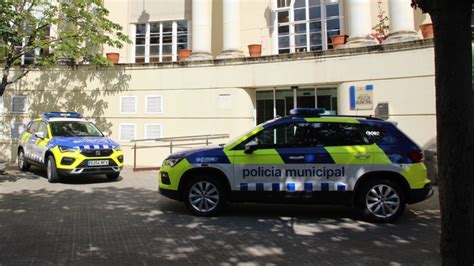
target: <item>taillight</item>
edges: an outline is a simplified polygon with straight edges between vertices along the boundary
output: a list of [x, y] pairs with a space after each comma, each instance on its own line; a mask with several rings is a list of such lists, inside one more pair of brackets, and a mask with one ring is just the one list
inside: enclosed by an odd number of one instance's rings
[[415, 163], [422, 162], [424, 158], [423, 152], [415, 151], [413, 151], [408, 154], [408, 155], [411, 160]]

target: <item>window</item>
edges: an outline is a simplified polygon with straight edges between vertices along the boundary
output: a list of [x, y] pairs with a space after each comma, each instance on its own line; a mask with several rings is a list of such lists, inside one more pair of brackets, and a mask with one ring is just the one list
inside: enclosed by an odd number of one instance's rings
[[343, 19], [341, 9], [342, 1], [338, 0], [295, 0], [290, 2], [283, 0], [277, 0], [276, 21], [277, 34], [278, 50], [278, 54], [288, 53], [323, 50], [332, 48], [331, 40], [331, 36], [340, 34], [342, 30], [342, 21]]
[[367, 138], [368, 142], [372, 144], [372, 143], [376, 143], [378, 145], [396, 145], [397, 143], [396, 139], [393, 135], [389, 134], [382, 128], [377, 126], [368, 125], [363, 128], [363, 134], [365, 138]]
[[308, 129], [307, 142], [309, 142], [311, 146], [341, 146], [364, 145], [368, 144], [361, 133], [359, 125], [347, 123], [311, 123]]
[[27, 131], [29, 133], [33, 134], [37, 132], [39, 127], [40, 122], [33, 122], [31, 123], [27, 126], [26, 132]]
[[134, 57], [135, 63], [166, 62], [177, 61], [177, 51], [180, 49], [188, 49], [189, 40], [188, 35], [189, 21], [171, 21], [153, 22], [141, 24], [136, 24], [134, 49], [135, 55]]
[[[253, 141], [257, 142], [259, 146], [263, 148], [284, 147], [300, 147], [307, 146], [305, 135], [307, 131], [308, 123], [300, 123], [298, 124], [288, 124], [282, 125], [272, 128], [266, 129], [256, 135], [244, 143], [247, 143]], [[241, 149], [245, 148], [242, 145]]]
[[11, 101], [11, 112], [14, 113], [25, 113], [27, 110], [27, 96], [12, 96]]
[[163, 102], [162, 101], [162, 96], [146, 96], [145, 103], [146, 107], [145, 105], [146, 114], [147, 113], [151, 114], [162, 113]]
[[10, 138], [12, 139], [16, 139], [20, 138], [20, 137], [24, 130], [24, 124], [21, 122], [14, 122], [11, 127]]
[[145, 126], [145, 139], [155, 139], [162, 138], [162, 126], [159, 124], [148, 124], [146, 125]]
[[40, 123], [40, 125], [38, 131], [38, 132], [42, 132], [44, 137], [47, 138], [49, 137], [48, 131], [45, 123]]
[[123, 114], [135, 114], [137, 111], [137, 97], [135, 96], [121, 96], [120, 99], [120, 113]]
[[136, 125], [134, 124], [120, 124], [119, 140], [122, 141], [128, 141], [136, 139]]

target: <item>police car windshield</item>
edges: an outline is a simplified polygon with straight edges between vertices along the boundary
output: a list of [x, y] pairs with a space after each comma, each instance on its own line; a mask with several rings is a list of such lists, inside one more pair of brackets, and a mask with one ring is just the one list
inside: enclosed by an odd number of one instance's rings
[[95, 126], [94, 124], [90, 122], [68, 121], [60, 121], [56, 122], [50, 122], [50, 126], [51, 132], [53, 136], [64, 137], [102, 137], [103, 135]]

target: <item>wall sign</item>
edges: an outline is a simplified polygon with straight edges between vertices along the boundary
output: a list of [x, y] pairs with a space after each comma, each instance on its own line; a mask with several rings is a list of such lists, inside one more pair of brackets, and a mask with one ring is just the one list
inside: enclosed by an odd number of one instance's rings
[[365, 86], [350, 86], [349, 90], [350, 98], [350, 109], [353, 110], [372, 110], [373, 108], [373, 85], [367, 85]]

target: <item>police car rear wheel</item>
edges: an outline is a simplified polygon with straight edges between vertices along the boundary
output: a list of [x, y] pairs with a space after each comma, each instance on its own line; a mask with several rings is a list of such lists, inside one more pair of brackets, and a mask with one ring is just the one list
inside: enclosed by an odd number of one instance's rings
[[184, 197], [187, 206], [193, 214], [200, 216], [211, 216], [216, 214], [221, 208], [223, 204], [224, 198], [223, 186], [218, 182], [205, 177], [193, 179], [187, 184]]
[[358, 202], [365, 218], [371, 221], [378, 222], [391, 222], [397, 219], [404, 211], [406, 204], [403, 192], [399, 185], [389, 180], [383, 180], [377, 181], [375, 180], [365, 184], [360, 192]]
[[59, 181], [60, 177], [57, 171], [56, 164], [54, 157], [51, 154], [48, 158], [47, 163], [47, 176], [48, 180], [50, 183], [54, 183]]
[[30, 164], [26, 161], [25, 157], [24, 152], [21, 148], [20, 151], [18, 153], [18, 166], [21, 171], [25, 171], [29, 170], [30, 166]]

